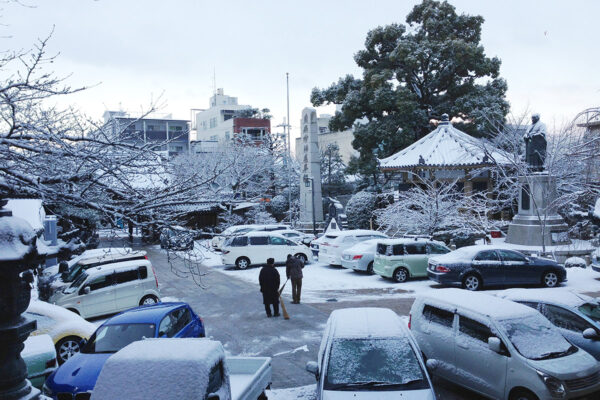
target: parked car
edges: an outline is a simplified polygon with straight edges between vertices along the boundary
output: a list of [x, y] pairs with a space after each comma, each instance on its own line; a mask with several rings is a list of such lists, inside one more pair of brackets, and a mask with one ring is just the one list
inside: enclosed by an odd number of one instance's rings
[[558, 328], [563, 336], [572, 343], [588, 352], [598, 360], [600, 360], [600, 303], [592, 297], [567, 291], [558, 292], [541, 289], [511, 289], [506, 291], [502, 291], [498, 296], [536, 309]]
[[538, 312], [529, 307], [493, 296], [456, 289], [439, 289], [417, 296], [410, 312], [410, 328], [426, 360], [426, 364], [431, 373], [490, 398], [507, 400], [596, 399], [600, 391], [600, 365], [590, 354], [568, 342], [554, 325]]
[[230, 227], [225, 230], [219, 235], [213, 237], [211, 244], [215, 250], [221, 250], [227, 239], [236, 236], [247, 233], [253, 231], [279, 231], [288, 230], [291, 228], [287, 225], [279, 224], [264, 225], [256, 224], [250, 225], [238, 225]]
[[310, 247], [310, 243], [317, 237], [310, 233], [306, 233], [291, 229], [284, 229], [286, 230], [281, 230], [275, 231], [279, 234], [289, 239], [303, 244]]
[[[132, 342], [148, 338], [170, 338], [205, 337], [205, 331], [202, 319], [196, 315], [187, 303], [179, 302], [162, 303], [134, 308], [121, 313], [109, 319], [100, 326], [87, 342], [82, 343], [81, 352], [70, 358], [53, 373], [47, 379], [43, 390], [44, 394], [55, 399], [62, 399], [63, 394], [69, 394], [74, 397], [79, 393], [86, 393], [92, 391], [101, 370], [109, 357]], [[146, 369], [141, 363], [138, 367], [146, 373]], [[128, 380], [135, 386], [138, 382]], [[120, 395], [116, 398], [125, 398]]]
[[160, 238], [160, 245], [162, 249], [166, 249], [178, 251], [183, 251], [192, 250], [194, 247], [194, 233], [187, 229], [183, 227], [179, 226], [174, 226], [170, 228], [165, 228], [161, 231]]
[[319, 350], [317, 362], [307, 362], [306, 370], [316, 375], [317, 383], [317, 399], [354, 399], [358, 398], [371, 399], [427, 399], [432, 400], [436, 398], [431, 382], [419, 350], [410, 332], [406, 329], [405, 324], [392, 310], [381, 308], [349, 308], [334, 310], [328, 319]]
[[80, 344], [81, 340], [89, 338], [96, 329], [95, 325], [87, 321], [80, 316], [62, 307], [40, 301], [32, 301], [24, 315], [37, 321], [37, 329], [30, 335], [35, 336], [49, 334], [55, 347], [57, 359], [59, 365], [63, 363], [72, 356], [80, 351]]
[[342, 252], [342, 266], [345, 268], [357, 271], [363, 271], [374, 275], [373, 264], [377, 244], [380, 239], [371, 239], [354, 245]]
[[468, 290], [479, 290], [486, 286], [504, 286], [528, 284], [539, 284], [549, 287], [554, 287], [567, 280], [567, 273], [564, 267], [551, 260], [534, 257], [528, 257], [517, 251], [486, 245], [464, 247], [442, 256], [437, 256], [429, 260], [428, 275], [430, 279], [442, 284], [459, 285]]
[[327, 234], [323, 234], [317, 238], [312, 241], [311, 240], [310, 246], [312, 253], [313, 257], [318, 257], [319, 253], [320, 247], [325, 240], [327, 240], [325, 236]]
[[[117, 247], [113, 248], [105, 248], [86, 250], [81, 254], [73, 258], [67, 262], [68, 267], [71, 267], [80, 261], [95, 258], [108, 257], [112, 254], [129, 254], [133, 252], [133, 249], [128, 247]], [[58, 263], [56, 265], [49, 267], [43, 269], [42, 274], [43, 277], [46, 278], [56, 275], [61, 271]]]
[[67, 263], [69, 266], [67, 270], [59, 272], [49, 277], [41, 278], [38, 283], [38, 287], [41, 300], [47, 301], [55, 292], [63, 289], [78, 278], [82, 272], [90, 268], [121, 261], [138, 260], [148, 259], [145, 251], [134, 251], [130, 249], [114, 248], [107, 248], [97, 252], [98, 249], [72, 263]]
[[597, 249], [592, 253], [591, 258], [591, 266], [594, 271], [599, 272], [600, 272], [600, 249]]
[[427, 267], [429, 258], [436, 255], [445, 254], [452, 251], [442, 243], [422, 238], [401, 238], [397, 239], [379, 240], [374, 258], [373, 271], [384, 278], [390, 278], [397, 282], [404, 282], [410, 278], [427, 277]]
[[68, 309], [86, 318], [115, 313], [140, 305], [157, 303], [160, 298], [157, 278], [151, 264], [147, 259], [108, 264], [88, 269], [67, 287], [51, 296], [50, 302]]
[[312, 262], [312, 257], [306, 246], [290, 240], [275, 232], [255, 231], [230, 238], [223, 247], [222, 252], [222, 261], [224, 265], [234, 265], [240, 269], [245, 269], [252, 265], [260, 265], [266, 263], [267, 258], [272, 257], [277, 264], [285, 263], [288, 253], [303, 260], [305, 264]]
[[109, 358], [102, 369], [91, 398], [97, 400], [127, 399], [132, 400], [165, 399], [247, 400], [266, 399], [265, 391], [270, 385], [272, 376], [271, 357], [233, 357], [226, 355], [221, 342], [204, 339], [185, 339], [150, 339], [132, 343]]
[[25, 341], [23, 350], [21, 352], [21, 356], [24, 361], [27, 368], [27, 378], [35, 388], [41, 389], [47, 377], [56, 370], [57, 366], [56, 354], [53, 342], [49, 335], [29, 336]]
[[372, 239], [384, 239], [388, 236], [378, 231], [368, 230], [347, 230], [345, 231], [337, 231], [323, 235], [325, 239], [321, 242], [319, 250], [319, 261], [331, 265], [338, 266], [342, 266], [342, 252], [347, 249], [356, 244], [362, 242]]

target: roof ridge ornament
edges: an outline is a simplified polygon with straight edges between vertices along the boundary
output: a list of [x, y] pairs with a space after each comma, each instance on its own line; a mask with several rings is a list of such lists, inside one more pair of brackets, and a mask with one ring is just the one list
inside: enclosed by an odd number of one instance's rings
[[449, 115], [446, 113], [444, 113], [443, 115], [442, 113], [440, 125], [449, 125], [450, 123], [449, 119]]

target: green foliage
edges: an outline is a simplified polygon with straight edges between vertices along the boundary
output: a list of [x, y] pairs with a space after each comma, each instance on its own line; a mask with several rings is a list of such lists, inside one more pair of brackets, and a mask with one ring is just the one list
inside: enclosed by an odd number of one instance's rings
[[345, 212], [347, 216], [349, 229], [369, 229], [371, 225], [370, 223], [373, 215], [373, 211], [375, 210], [377, 197], [375, 194], [365, 191], [361, 191], [352, 196], [346, 205]]
[[247, 118], [268, 119], [272, 119], [272, 115], [270, 113], [270, 109], [266, 108], [261, 109], [255, 108], [245, 108], [247, 109], [243, 109], [236, 112], [236, 117]]
[[337, 144], [331, 143], [321, 153], [321, 178], [323, 187], [328, 196], [330, 196], [346, 183], [345, 174], [346, 165], [345, 165], [339, 152], [339, 147]]
[[330, 122], [331, 130], [349, 129], [357, 120], [365, 120], [355, 125], [353, 146], [361, 153], [352, 169], [372, 178], [375, 184], [379, 175], [377, 158], [387, 157], [422, 137], [435, 127], [429, 121], [437, 119], [444, 113], [463, 120], [457, 127], [473, 135], [481, 135], [489, 128], [489, 121], [503, 121], [510, 107], [504, 98], [508, 85], [499, 75], [500, 59], [487, 57], [481, 44], [481, 27], [484, 21], [482, 16], [458, 15], [454, 7], [446, 1], [425, 0], [413, 8], [406, 19], [406, 25], [394, 24], [370, 30], [365, 41], [365, 49], [359, 51], [354, 57], [356, 64], [364, 70], [362, 80], [347, 75], [326, 89], [314, 88], [311, 95], [312, 105], [317, 106], [331, 103], [342, 104], [341, 112], [337, 112]]

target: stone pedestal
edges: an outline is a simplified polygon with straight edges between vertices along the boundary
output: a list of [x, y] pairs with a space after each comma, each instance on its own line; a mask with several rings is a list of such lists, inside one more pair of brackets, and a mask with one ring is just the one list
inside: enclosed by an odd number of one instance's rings
[[556, 199], [556, 178], [545, 173], [538, 173], [520, 177], [519, 182], [521, 189], [519, 197], [519, 211], [509, 226], [506, 243], [533, 246], [549, 246], [566, 245], [571, 243], [567, 233], [568, 226], [563, 219], [556, 211], [553, 203]]

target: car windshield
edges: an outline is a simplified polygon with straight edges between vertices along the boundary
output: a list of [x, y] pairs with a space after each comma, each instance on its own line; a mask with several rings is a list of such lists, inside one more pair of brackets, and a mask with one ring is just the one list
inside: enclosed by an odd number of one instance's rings
[[540, 314], [536, 314], [520, 318], [501, 320], [500, 324], [505, 331], [510, 341], [520, 354], [529, 359], [536, 360], [540, 360], [563, 357], [577, 351], [577, 347], [571, 345], [549, 321]]
[[349, 391], [372, 390], [411, 390], [428, 388], [428, 383], [418, 360], [407, 338], [388, 338], [386, 339], [335, 339], [332, 343], [324, 386], [324, 390], [344, 390]]
[[83, 269], [81, 265], [77, 263], [70, 267], [65, 276], [63, 279], [64, 282], [71, 282], [75, 280], [79, 275]]
[[105, 325], [100, 327], [90, 338], [88, 342], [81, 352], [86, 353], [114, 353], [118, 351], [134, 341], [138, 341], [147, 338], [155, 337], [155, 324], [139, 324], [127, 324]]
[[585, 303], [578, 308], [579, 311], [588, 317], [592, 319], [597, 322], [600, 322], [600, 305], [598, 304], [589, 303]]
[[80, 286], [85, 280], [88, 276], [88, 274], [82, 271], [80, 275], [74, 280], [70, 286], [72, 288], [76, 288]]

